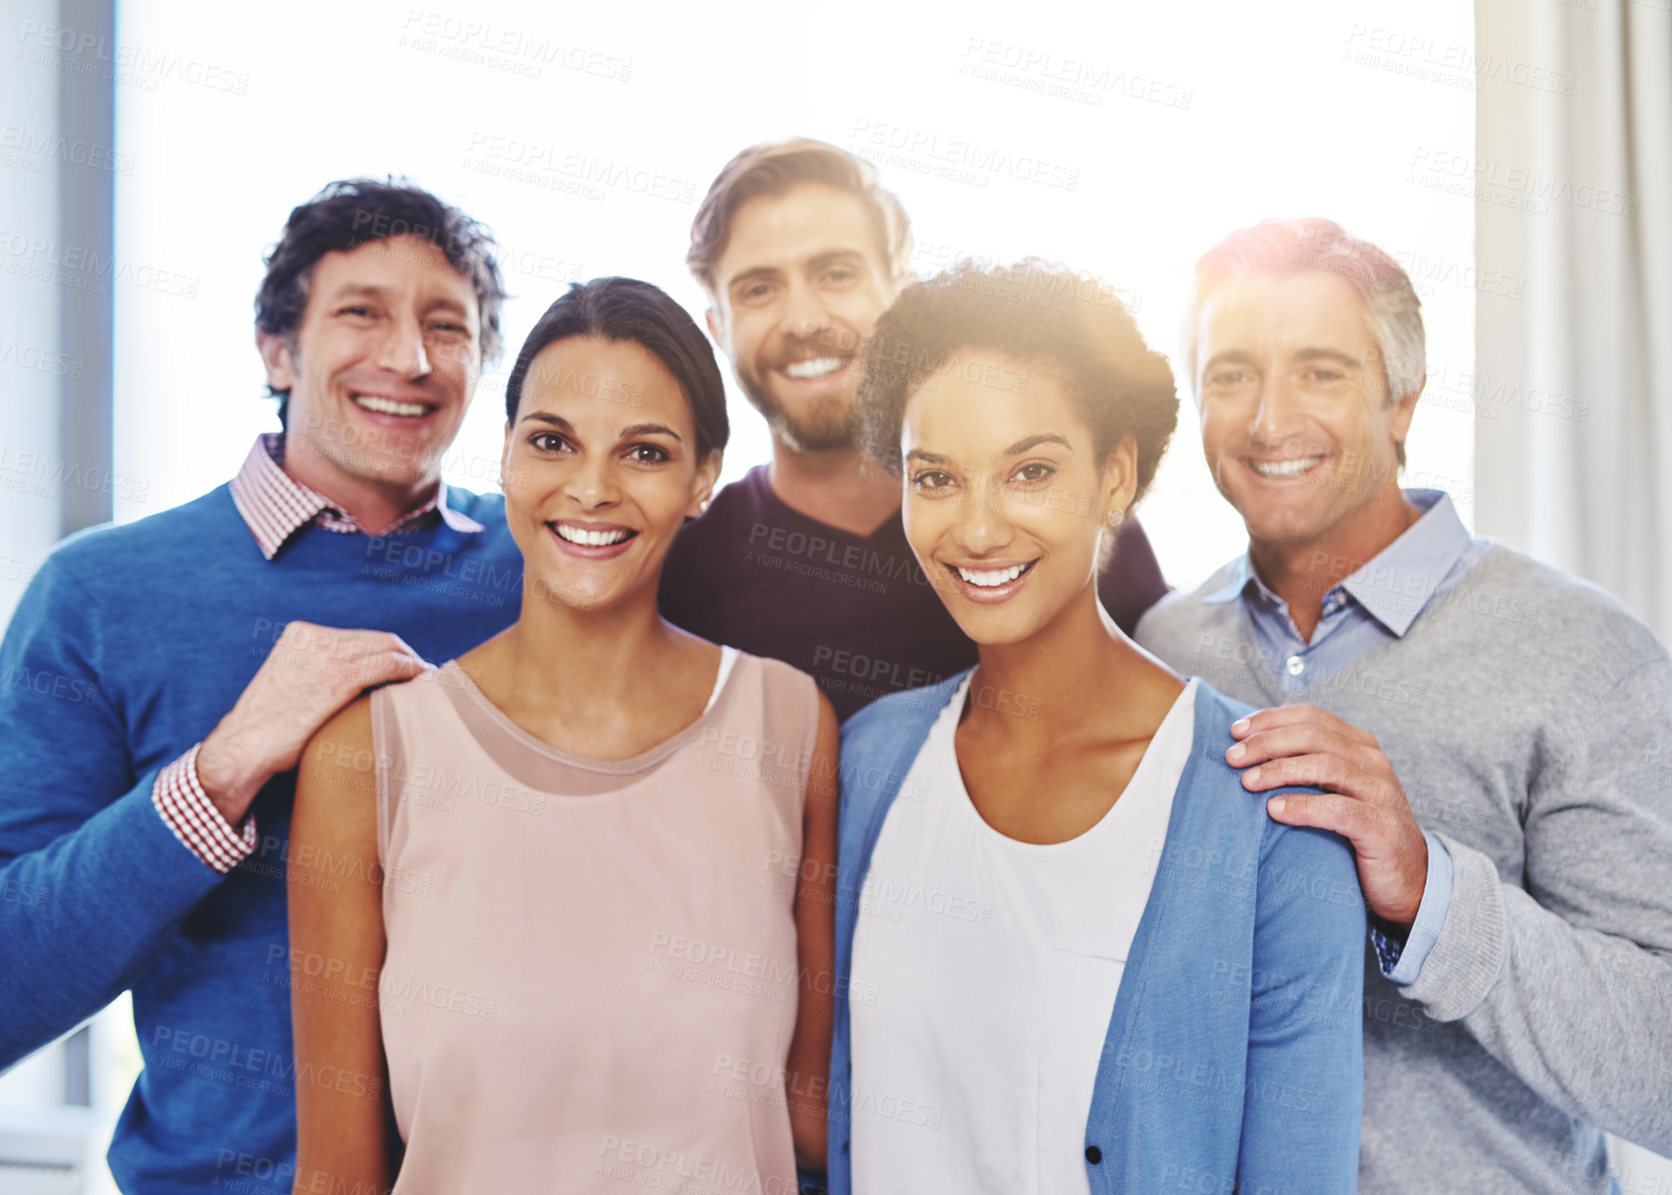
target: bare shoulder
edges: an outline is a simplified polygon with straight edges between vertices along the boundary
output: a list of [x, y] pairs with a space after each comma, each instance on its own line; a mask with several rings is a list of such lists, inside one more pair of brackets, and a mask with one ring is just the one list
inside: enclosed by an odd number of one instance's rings
[[833, 743], [835, 739], [839, 725], [839, 719], [832, 703], [826, 694], [817, 689], [815, 684], [815, 692], [817, 697], [818, 721], [821, 739], [828, 733]]
[[324, 723], [311, 739], [304, 753], [304, 760], [327, 761], [365, 770], [371, 770], [371, 760], [363, 755], [358, 758], [345, 753], [344, 748], [364, 747], [369, 754], [373, 739], [371, 707], [373, 693], [365, 693], [344, 707]]
[[813, 690], [816, 697], [816, 710], [815, 753], [834, 759], [838, 753], [840, 740], [839, 719], [830, 698], [815, 686]]
[[375, 751], [371, 709], [372, 695], [368, 692], [347, 705], [324, 724], [310, 740], [299, 763], [297, 783], [297, 816], [302, 817], [322, 817], [334, 821], [339, 819], [360, 820], [375, 816], [376, 778]]

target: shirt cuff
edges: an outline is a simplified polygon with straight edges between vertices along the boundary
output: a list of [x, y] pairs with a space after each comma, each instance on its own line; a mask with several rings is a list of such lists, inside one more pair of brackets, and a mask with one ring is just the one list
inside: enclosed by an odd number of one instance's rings
[[258, 839], [254, 815], [246, 815], [239, 828], [228, 823], [201, 786], [196, 767], [201, 742], [162, 770], [153, 786], [152, 802], [160, 816], [178, 840], [207, 866], [218, 873], [225, 875], [253, 851]]
[[1453, 867], [1449, 851], [1433, 833], [1423, 831], [1428, 850], [1428, 866], [1424, 889], [1417, 915], [1403, 944], [1373, 925], [1370, 932], [1380, 971], [1385, 978], [1402, 987], [1414, 983], [1437, 940], [1449, 909], [1453, 885]]

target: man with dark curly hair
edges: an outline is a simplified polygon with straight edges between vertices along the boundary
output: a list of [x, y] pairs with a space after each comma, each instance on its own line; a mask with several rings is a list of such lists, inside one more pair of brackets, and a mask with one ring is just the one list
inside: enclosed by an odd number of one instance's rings
[[[865, 161], [824, 142], [799, 138], [748, 147], [721, 170], [695, 216], [687, 263], [709, 297], [708, 328], [734, 366], [738, 383], [772, 430], [773, 459], [717, 494], [706, 513], [683, 531], [664, 568], [659, 601], [665, 617], [696, 634], [790, 663], [812, 674], [844, 718], [877, 697], [954, 673], [974, 663], [974, 646], [945, 611], [909, 552], [900, 524], [901, 479], [869, 458], [861, 439], [855, 396], [859, 351], [875, 324], [910, 277], [911, 233], [905, 211]], [[1126, 630], [1167, 590], [1149, 544], [1136, 523], [1124, 527], [1099, 589], [1105, 606]], [[1022, 284], [1017, 309], [1042, 297]], [[1095, 301], [1116, 301], [1106, 290]]]
[[[214, 1187], [287, 1193], [292, 1187], [297, 1086], [316, 1083], [381, 1098], [382, 1075], [296, 1071], [291, 1044], [290, 978], [333, 974], [333, 960], [292, 958], [285, 919], [288, 834], [299, 753], [317, 728], [367, 687], [408, 678], [496, 634], [517, 616], [522, 562], [503, 520], [502, 499], [446, 487], [438, 475], [484, 366], [498, 351], [502, 283], [488, 230], [427, 192], [400, 182], [335, 182], [291, 212], [257, 297], [256, 340], [284, 430], [260, 436], [232, 481], [181, 507], [126, 525], [93, 529], [59, 544], [27, 589], [0, 648], [0, 770], [19, 781], [0, 805], [0, 1068], [52, 1040], [131, 988], [143, 1070], [110, 1144], [109, 1165], [122, 1190], [184, 1194]], [[337, 885], [384, 881], [316, 859], [307, 875]]]

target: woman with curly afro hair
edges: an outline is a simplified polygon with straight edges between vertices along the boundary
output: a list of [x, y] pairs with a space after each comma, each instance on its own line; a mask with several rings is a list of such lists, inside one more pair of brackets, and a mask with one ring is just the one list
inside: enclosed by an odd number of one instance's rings
[[1033, 258], [999, 270], [965, 264], [904, 291], [868, 343], [859, 398], [873, 454], [900, 473], [907, 540], [950, 613], [979, 648], [978, 665], [933, 687], [891, 695], [862, 710], [844, 726], [837, 912], [837, 1010], [830, 1093], [831, 1193], [1242, 1190], [1352, 1191], [1356, 1178], [1362, 1069], [1360, 1011], [1366, 922], [1351, 852], [1336, 836], [1274, 823], [1224, 759], [1231, 723], [1248, 712], [1197, 679], [1181, 678], [1132, 643], [1099, 605], [1095, 580], [1112, 536], [1150, 483], [1178, 416], [1174, 376], [1106, 284]]

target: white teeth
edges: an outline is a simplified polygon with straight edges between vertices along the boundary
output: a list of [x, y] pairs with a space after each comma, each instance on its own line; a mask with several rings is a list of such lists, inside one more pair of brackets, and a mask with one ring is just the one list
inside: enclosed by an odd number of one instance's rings
[[631, 533], [624, 529], [609, 531], [594, 531], [557, 524], [555, 528], [559, 536], [570, 542], [585, 546], [609, 546], [626, 540]]
[[1019, 564], [1006, 569], [993, 571], [976, 571], [954, 566], [956, 572], [966, 582], [979, 587], [996, 587], [1018, 578], [1027, 566]]
[[365, 409], [380, 413], [409, 417], [418, 417], [424, 415], [427, 409], [423, 404], [407, 403], [380, 397], [367, 395], [353, 395], [355, 403]]
[[1262, 476], [1275, 478], [1294, 477], [1306, 472], [1321, 462], [1324, 458], [1319, 456], [1279, 461], [1265, 461], [1251, 460], [1250, 463], [1254, 470]]
[[846, 362], [844, 358], [832, 357], [826, 357], [794, 362], [784, 367], [784, 371], [788, 376], [798, 379], [808, 379], [822, 377], [842, 367]]

